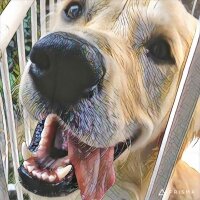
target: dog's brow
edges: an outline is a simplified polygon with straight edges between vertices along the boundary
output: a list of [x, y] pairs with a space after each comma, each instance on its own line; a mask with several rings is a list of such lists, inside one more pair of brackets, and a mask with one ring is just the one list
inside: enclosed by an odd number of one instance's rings
[[110, 1], [104, 0], [102, 1], [88, 1], [87, 5], [88, 5], [87, 20], [88, 21], [90, 21], [93, 17], [94, 16], [98, 14], [98, 13], [104, 9], [106, 9], [107, 5]]

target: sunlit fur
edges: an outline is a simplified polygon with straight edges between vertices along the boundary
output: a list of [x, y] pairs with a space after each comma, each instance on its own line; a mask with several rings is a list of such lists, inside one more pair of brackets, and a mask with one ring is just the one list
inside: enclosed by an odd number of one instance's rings
[[[117, 179], [116, 183], [113, 187], [106, 195], [105, 199], [143, 199], [149, 182], [151, 173], [155, 162], [161, 137], [164, 131], [182, 73], [189, 50], [196, 28], [197, 20], [192, 17], [178, 0], [79, 0], [86, 4], [83, 16], [74, 22], [69, 22], [64, 15], [63, 10], [72, 0], [63, 0], [62, 4], [58, 5], [57, 12], [54, 17], [54, 25], [50, 28], [50, 32], [61, 31], [74, 34], [85, 39], [98, 48], [104, 57], [106, 65], [106, 74], [103, 83], [103, 90], [102, 95], [96, 96], [90, 101], [84, 100], [80, 102], [74, 108], [78, 115], [82, 116], [85, 123], [89, 123], [92, 118], [94, 121], [94, 129], [91, 131], [84, 126], [84, 134], [82, 130], [75, 130], [75, 132], [82, 141], [90, 145], [98, 147], [108, 147], [126, 139], [135, 134], [139, 130], [139, 137], [134, 145], [121, 155], [119, 159], [115, 162], [115, 166]], [[20, 94], [21, 94], [21, 100], [29, 112], [37, 118], [45, 116], [45, 113], [52, 112], [48, 108], [48, 103], [42, 99], [32, 85], [27, 68], [22, 79]], [[147, 57], [147, 50], [146, 45], [150, 39], [155, 38], [160, 36], [165, 38], [171, 46], [171, 53], [175, 59], [175, 64], [156, 64], [151, 58]], [[188, 142], [199, 135], [200, 125], [200, 102], [196, 108], [183, 150], [186, 148]], [[62, 199], [80, 199], [78, 191]], [[172, 186], [176, 187], [176, 181], [175, 179]], [[190, 171], [189, 166], [184, 173], [187, 175], [187, 170]], [[186, 189], [190, 189], [189, 183], [186, 187]], [[87, 108], [90, 103], [92, 108]], [[194, 198], [199, 199], [200, 195]]]

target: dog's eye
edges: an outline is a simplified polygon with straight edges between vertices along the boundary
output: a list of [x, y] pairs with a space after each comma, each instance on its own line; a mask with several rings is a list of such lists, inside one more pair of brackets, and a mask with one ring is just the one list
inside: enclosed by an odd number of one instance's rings
[[166, 63], [174, 64], [175, 62], [175, 61], [171, 53], [171, 49], [170, 46], [167, 41], [161, 38], [157, 38], [150, 42], [147, 46], [148, 52], [147, 56], [152, 58], [155, 62], [159, 64]]
[[78, 4], [80, 3], [75, 2], [69, 5], [68, 6], [64, 11], [66, 16], [70, 19], [76, 19], [81, 16], [82, 12], [82, 5]]

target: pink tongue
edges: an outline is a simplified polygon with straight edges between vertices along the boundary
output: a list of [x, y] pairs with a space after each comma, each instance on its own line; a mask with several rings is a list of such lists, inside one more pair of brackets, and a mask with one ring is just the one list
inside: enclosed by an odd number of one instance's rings
[[108, 189], [114, 184], [115, 180], [115, 174], [113, 165], [114, 151], [114, 146], [106, 149], [100, 148], [91, 148], [91, 147], [79, 142], [78, 140], [69, 136], [68, 139], [68, 152], [69, 158], [71, 162], [75, 169], [75, 172], [81, 194], [83, 200], [101, 200]]

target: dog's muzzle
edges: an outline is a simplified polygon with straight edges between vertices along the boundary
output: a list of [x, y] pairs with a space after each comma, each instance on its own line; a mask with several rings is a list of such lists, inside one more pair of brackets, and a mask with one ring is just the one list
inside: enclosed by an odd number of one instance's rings
[[[105, 73], [104, 62], [102, 55], [97, 48], [86, 41], [74, 35], [65, 33], [57, 32], [48, 35], [37, 42], [32, 51], [31, 56], [32, 65], [30, 67], [29, 72], [34, 89], [34, 92], [40, 93], [39, 104], [45, 107], [45, 112], [41, 109], [36, 110], [42, 113], [41, 116], [35, 116], [40, 120], [37, 125], [30, 145], [22, 144], [22, 153], [24, 161], [18, 170], [21, 184], [29, 191], [38, 195], [49, 197], [63, 196], [71, 193], [79, 189], [82, 199], [88, 200], [97, 199], [102, 199], [108, 189], [112, 187], [115, 182], [114, 160], [118, 158], [128, 147], [134, 144], [140, 134], [140, 130], [132, 137], [113, 146], [96, 147], [95, 145], [88, 145], [81, 140], [81, 136], [96, 137], [91, 141], [98, 140], [99, 136], [107, 144], [104, 137], [94, 130], [105, 126], [109, 132], [109, 126], [106, 125], [106, 119], [102, 119], [103, 115], [94, 114], [105, 111], [98, 108], [99, 99], [104, 99], [100, 96], [103, 94], [103, 81]], [[90, 98], [93, 93], [94, 98]], [[116, 128], [113, 122], [113, 128]], [[25, 93], [30, 90], [27, 89]], [[84, 98], [83, 102], [80, 101]], [[26, 105], [30, 102], [26, 102]]]
[[97, 48], [85, 40], [77, 36], [70, 34], [62, 32], [56, 32], [48, 35], [44, 37], [37, 42], [33, 48], [31, 52], [30, 57], [32, 64], [30, 68], [29, 73], [38, 92], [44, 97], [52, 104], [57, 104], [65, 106], [75, 104], [79, 99], [92, 96], [93, 88], [99, 84], [103, 78], [105, 71], [104, 63], [102, 55]]

